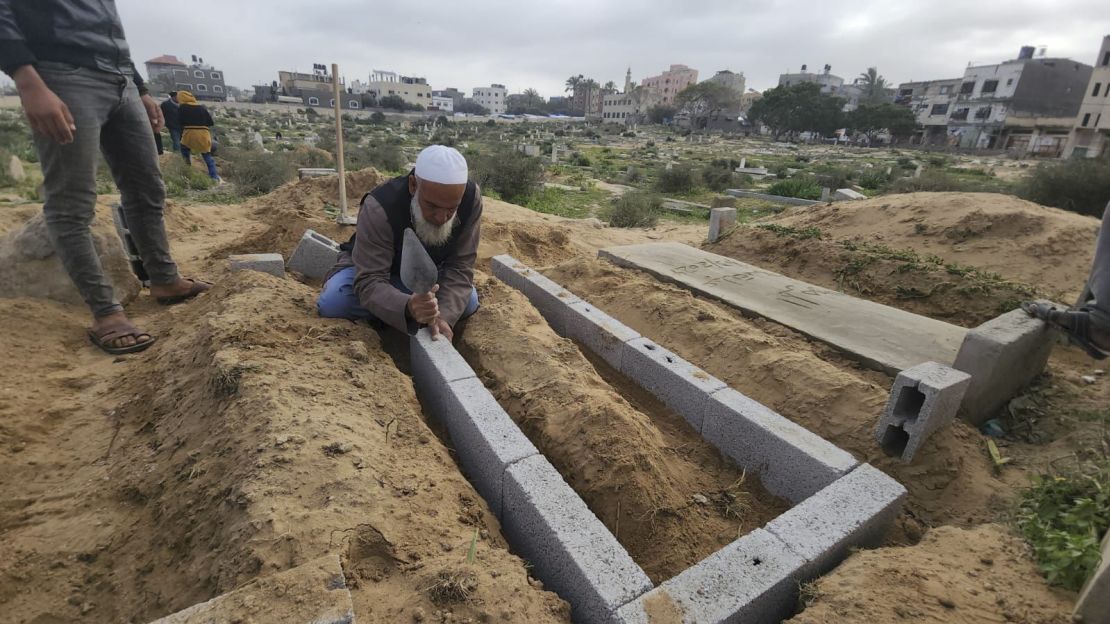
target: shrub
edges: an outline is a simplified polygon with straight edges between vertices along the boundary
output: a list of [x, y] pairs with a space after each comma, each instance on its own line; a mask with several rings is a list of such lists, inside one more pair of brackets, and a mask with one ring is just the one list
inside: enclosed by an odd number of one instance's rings
[[587, 167], [591, 166], [591, 162], [588, 157], [583, 154], [579, 152], [573, 152], [568, 162], [573, 165]]
[[1043, 205], [1056, 207], [1082, 214], [1100, 217], [1110, 198], [1110, 158], [1074, 158], [1066, 161], [1041, 164], [1020, 187], [1019, 196]]
[[883, 170], [871, 169], [861, 174], [859, 178], [859, 186], [868, 189], [876, 190], [889, 181], [889, 178]]
[[822, 165], [824, 166], [815, 167], [811, 170], [815, 176], [816, 183], [821, 187], [826, 187], [834, 190], [848, 186], [850, 181], [855, 177], [855, 171], [846, 167], [834, 165]]
[[370, 146], [353, 151], [347, 157], [347, 167], [353, 170], [372, 166], [383, 172], [394, 173], [403, 172], [407, 164], [407, 160], [402, 149], [398, 146], [390, 143], [384, 144], [371, 144]]
[[185, 164], [182, 158], [172, 158], [162, 168], [162, 173], [167, 195], [174, 198], [186, 196], [189, 191], [204, 190], [213, 186], [216, 182], [210, 178], [205, 171]]
[[643, 179], [643, 175], [639, 168], [634, 166], [630, 166], [622, 177], [622, 179], [625, 183], [632, 184], [640, 181]]
[[714, 191], [722, 191], [729, 188], [734, 188], [733, 183], [735, 177], [730, 169], [723, 169], [711, 166], [702, 170], [702, 178], [706, 187]]
[[222, 176], [234, 184], [239, 193], [246, 195], [254, 195], [265, 194], [290, 181], [296, 176], [296, 165], [287, 153], [268, 154], [263, 152], [232, 149], [226, 149], [224, 156], [226, 163]]
[[776, 182], [767, 188], [767, 193], [774, 195], [804, 199], [818, 200], [821, 196], [821, 187], [814, 180], [807, 178], [793, 178]]
[[631, 191], [614, 200], [608, 213], [609, 226], [626, 228], [633, 227], [652, 227], [658, 222], [658, 218], [662, 205], [662, 198], [653, 193], [642, 191]]
[[541, 186], [543, 171], [541, 162], [538, 158], [525, 156], [512, 149], [503, 148], [496, 151], [478, 154], [470, 160], [470, 165], [473, 180], [481, 186], [495, 191], [508, 202], [521, 201]]
[[656, 176], [656, 186], [657, 190], [667, 193], [683, 193], [691, 191], [696, 188], [697, 184], [694, 172], [689, 166], [676, 164], [669, 168], [664, 167], [659, 169]]
[[370, 122], [374, 124], [380, 124], [385, 123], [386, 117], [383, 112], [378, 111], [374, 111], [370, 116]]
[[321, 149], [305, 145], [301, 145], [296, 147], [291, 153], [291, 157], [297, 167], [316, 168], [334, 167], [335, 160], [331, 153]]
[[998, 185], [991, 185], [975, 180], [968, 180], [941, 171], [927, 170], [918, 178], [899, 178], [890, 183], [888, 187], [891, 192], [898, 193], [925, 192], [989, 192], [1001, 190]]

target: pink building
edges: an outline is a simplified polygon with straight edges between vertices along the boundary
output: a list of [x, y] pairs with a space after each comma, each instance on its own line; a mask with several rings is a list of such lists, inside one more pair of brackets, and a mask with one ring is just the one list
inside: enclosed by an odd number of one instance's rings
[[645, 89], [654, 91], [659, 97], [661, 103], [672, 104], [677, 93], [697, 82], [698, 73], [696, 69], [692, 69], [682, 64], [672, 64], [669, 69], [657, 76], [644, 78], [641, 84]]

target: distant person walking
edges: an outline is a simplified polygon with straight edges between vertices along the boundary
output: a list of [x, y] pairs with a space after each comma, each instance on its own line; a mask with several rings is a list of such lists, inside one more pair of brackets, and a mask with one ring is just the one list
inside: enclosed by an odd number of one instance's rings
[[214, 157], [212, 156], [213, 146], [212, 135], [209, 128], [215, 124], [207, 108], [199, 103], [191, 92], [182, 90], [177, 92], [177, 101], [179, 105], [179, 119], [183, 130], [181, 140], [181, 151], [186, 164], [191, 164], [191, 153], [199, 153], [206, 164], [209, 176], [214, 180], [220, 181]]
[[124, 216], [151, 282], [150, 292], [162, 304], [178, 303], [210, 289], [210, 284], [181, 277], [170, 253], [163, 220], [165, 190], [156, 155], [154, 135], [163, 125], [161, 109], [148, 93], [133, 64], [114, 2], [32, 1], [0, 0], [0, 68], [14, 79], [33, 137], [44, 177], [44, 217], [54, 250], [94, 316], [88, 335], [92, 342], [111, 355], [147, 349], [156, 339], [130, 322], [101, 267], [90, 230], [96, 207], [96, 174], [99, 155], [103, 155], [119, 188]]
[[1092, 267], [1086, 288], [1091, 296], [1076, 306], [1062, 311], [1049, 303], [1027, 302], [1021, 305], [1031, 316], [1039, 318], [1062, 329], [1072, 341], [1082, 347], [1091, 357], [1101, 360], [1110, 355], [1110, 202], [1103, 215]]
[[163, 102], [159, 105], [165, 121], [165, 126], [169, 132], [171, 139], [173, 152], [181, 152], [181, 147], [182, 127], [179, 112], [179, 106], [177, 102], [177, 91], [171, 91]]

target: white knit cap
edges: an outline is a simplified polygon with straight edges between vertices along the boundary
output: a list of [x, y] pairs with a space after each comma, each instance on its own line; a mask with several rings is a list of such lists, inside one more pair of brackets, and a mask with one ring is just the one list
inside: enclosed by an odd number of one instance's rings
[[468, 175], [468, 167], [465, 159], [456, 149], [441, 145], [432, 145], [422, 150], [417, 157], [415, 165], [415, 175], [422, 180], [443, 184], [455, 185], [467, 183]]

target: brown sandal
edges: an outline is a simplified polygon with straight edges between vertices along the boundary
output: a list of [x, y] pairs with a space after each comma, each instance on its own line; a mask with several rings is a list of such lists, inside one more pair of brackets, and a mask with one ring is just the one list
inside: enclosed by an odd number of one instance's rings
[[164, 306], [179, 304], [193, 298], [207, 291], [211, 288], [212, 284], [206, 282], [193, 279], [188, 279], [192, 284], [188, 292], [180, 295], [165, 296], [156, 298], [157, 303]]
[[[144, 351], [156, 342], [156, 338], [149, 334], [140, 330], [128, 321], [122, 321], [102, 329], [98, 332], [88, 328], [87, 333], [91, 342], [105, 352], [112, 355], [120, 355]], [[132, 337], [136, 339], [136, 343], [128, 346], [114, 347], [109, 345], [114, 341], [126, 337]], [[146, 340], [140, 341], [145, 336]]]

